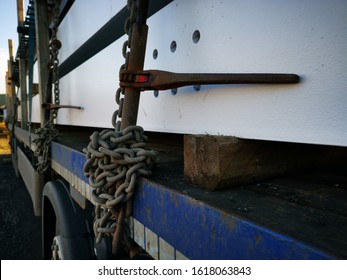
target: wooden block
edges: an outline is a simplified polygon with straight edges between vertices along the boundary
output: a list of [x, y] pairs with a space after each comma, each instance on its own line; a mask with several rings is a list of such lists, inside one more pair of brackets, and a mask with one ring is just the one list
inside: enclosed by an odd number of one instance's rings
[[39, 94], [39, 87], [38, 83], [33, 83], [32, 88], [32, 93], [34, 97], [36, 95]]
[[338, 160], [346, 158], [346, 148], [333, 147], [314, 145], [279, 142], [254, 140], [246, 140], [233, 137], [204, 135], [184, 135], [184, 174], [186, 179], [190, 182], [200, 187], [211, 191], [266, 178], [301, 168], [333, 163]]

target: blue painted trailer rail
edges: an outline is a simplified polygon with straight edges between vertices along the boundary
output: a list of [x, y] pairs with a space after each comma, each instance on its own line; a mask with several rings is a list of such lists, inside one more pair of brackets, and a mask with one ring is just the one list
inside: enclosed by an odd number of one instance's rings
[[190, 259], [314, 259], [332, 259], [330, 255], [290, 237], [277, 233], [257, 224], [249, 222], [234, 215], [166, 187], [144, 179], [139, 187], [134, 200], [134, 208], [133, 213], [134, 217], [168, 242]]
[[[193, 259], [334, 259], [334, 256], [306, 243], [272, 230], [260, 224], [247, 220], [232, 212], [212, 205], [171, 187], [170, 184], [166, 185], [159, 184], [152, 180], [142, 178], [139, 182], [133, 204], [133, 217], [188, 258]], [[83, 153], [54, 142], [51, 150], [52, 159], [85, 182], [89, 182], [82, 172], [85, 157]]]

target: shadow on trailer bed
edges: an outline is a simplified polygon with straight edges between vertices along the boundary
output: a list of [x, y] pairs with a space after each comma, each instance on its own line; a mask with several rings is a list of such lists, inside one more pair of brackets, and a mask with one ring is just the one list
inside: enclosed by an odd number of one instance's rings
[[[156, 237], [172, 245], [176, 251], [191, 259], [347, 259], [347, 242], [345, 237], [347, 230], [347, 165], [342, 165], [319, 168], [310, 168], [269, 179], [232, 187], [212, 192], [201, 189], [187, 182], [183, 173], [183, 136], [152, 133], [150, 146], [160, 151], [160, 161], [151, 178], [141, 178], [134, 200], [133, 217], [136, 225], [146, 231], [154, 231]], [[68, 169], [67, 162], [76, 162], [75, 168], [82, 168], [84, 160], [83, 147], [83, 138], [87, 143], [90, 132], [85, 131], [71, 132], [61, 132], [58, 142], [53, 144], [52, 158]], [[156, 244], [140, 244], [155, 255], [160, 253]], [[66, 158], [59, 161], [58, 155], [63, 154]]]

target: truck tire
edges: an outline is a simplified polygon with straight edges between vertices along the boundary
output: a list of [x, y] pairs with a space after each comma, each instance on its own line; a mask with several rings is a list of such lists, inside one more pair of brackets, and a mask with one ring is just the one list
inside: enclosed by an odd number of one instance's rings
[[68, 183], [59, 180], [46, 183], [43, 192], [42, 219], [42, 241], [43, 259], [64, 259], [68, 260], [73, 259], [77, 259], [82, 260], [95, 258], [93, 253], [92, 238], [88, 230], [87, 222], [90, 217], [90, 213], [87, 211], [80, 208], [76, 202], [71, 198]]

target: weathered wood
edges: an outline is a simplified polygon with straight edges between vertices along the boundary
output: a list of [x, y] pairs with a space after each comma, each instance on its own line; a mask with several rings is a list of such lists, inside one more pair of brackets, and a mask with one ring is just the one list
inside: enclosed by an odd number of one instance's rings
[[18, 21], [18, 25], [21, 25], [24, 21], [24, 0], [17, 0], [17, 13]]
[[[170, 189], [173, 194], [177, 192], [193, 199], [193, 203], [199, 201], [199, 206], [204, 203], [223, 211], [272, 231], [288, 236], [295, 240], [299, 240], [330, 253], [335, 256], [346, 259], [347, 253], [347, 241], [346, 237], [347, 221], [347, 207], [342, 204], [346, 202], [346, 188], [340, 188], [342, 182], [347, 182], [347, 172], [346, 165], [342, 165], [344, 173], [336, 173], [336, 168], [330, 169], [325, 168], [315, 169], [312, 178], [308, 170], [274, 178], [250, 184], [237, 186], [212, 192], [203, 191], [183, 179], [182, 162], [163, 162], [161, 160], [151, 178], [142, 180], [158, 183], [164, 189]], [[322, 184], [320, 177], [317, 185], [317, 174], [324, 174], [324, 171], [331, 175], [323, 175], [327, 180]]]
[[306, 167], [315, 166], [332, 163], [343, 158], [343, 154], [346, 155], [346, 149], [334, 147], [330, 147], [315, 145], [288, 143], [267, 141], [251, 140], [244, 140], [233, 137], [201, 135], [185, 135], [184, 140], [184, 175], [188, 181], [198, 186], [208, 190], [214, 190], [255, 181]]
[[8, 45], [9, 53], [9, 57], [10, 61], [13, 61], [14, 56], [13, 47], [13, 43], [12, 39], [8, 39]]
[[[49, 79], [48, 64], [50, 60], [49, 45], [49, 24], [48, 17], [47, 0], [36, 0], [34, 10], [35, 8], [35, 21], [36, 43], [38, 66], [39, 90], [40, 104], [47, 103], [51, 103], [52, 95], [50, 94], [46, 94]], [[40, 121], [41, 119], [41, 128], [45, 124], [48, 119], [48, 115], [45, 115], [45, 110], [41, 107]]]

